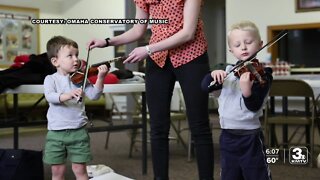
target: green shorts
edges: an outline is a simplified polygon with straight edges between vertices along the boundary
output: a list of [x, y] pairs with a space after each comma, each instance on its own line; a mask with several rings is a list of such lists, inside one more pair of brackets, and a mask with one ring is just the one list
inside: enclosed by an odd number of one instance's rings
[[47, 134], [45, 147], [45, 151], [43, 159], [43, 162], [47, 164], [65, 164], [67, 157], [73, 163], [84, 163], [88, 162], [92, 160], [92, 156], [90, 150], [90, 138], [86, 129], [84, 128], [75, 129], [61, 130], [55, 131], [49, 130]]

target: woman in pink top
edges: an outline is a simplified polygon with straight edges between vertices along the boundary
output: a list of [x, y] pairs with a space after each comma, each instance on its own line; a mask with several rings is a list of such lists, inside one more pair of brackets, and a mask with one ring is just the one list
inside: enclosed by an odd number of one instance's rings
[[[146, 93], [151, 125], [151, 145], [154, 175], [156, 180], [165, 180], [169, 179], [168, 167], [169, 161], [169, 145], [168, 138], [170, 126], [170, 105], [175, 81], [179, 81], [185, 100], [189, 125], [194, 143], [197, 161], [198, 163], [199, 179], [204, 180], [213, 180], [213, 146], [211, 130], [209, 126], [208, 109], [208, 94], [201, 90], [201, 82], [203, 78], [209, 71], [209, 67], [207, 51], [207, 42], [203, 30], [203, 22], [199, 17], [202, 0], [134, 0], [136, 4], [136, 19], [161, 19], [168, 23], [160, 24], [152, 24], [152, 34], [149, 45], [135, 48], [123, 63], [134, 63], [146, 59]], [[130, 30], [118, 36], [102, 40], [96, 39], [91, 40], [88, 44], [88, 48], [115, 46], [126, 44], [136, 41], [143, 36], [147, 28], [147, 24], [135, 24]]]

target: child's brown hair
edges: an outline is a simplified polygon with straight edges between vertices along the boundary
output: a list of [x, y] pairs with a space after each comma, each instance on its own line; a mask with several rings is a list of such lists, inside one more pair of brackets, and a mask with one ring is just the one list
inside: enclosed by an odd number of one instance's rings
[[60, 49], [65, 46], [71, 46], [78, 49], [78, 44], [74, 41], [65, 37], [61, 36], [53, 36], [47, 43], [47, 47], [46, 45], [47, 50], [47, 54], [50, 61], [52, 57], [56, 57]]

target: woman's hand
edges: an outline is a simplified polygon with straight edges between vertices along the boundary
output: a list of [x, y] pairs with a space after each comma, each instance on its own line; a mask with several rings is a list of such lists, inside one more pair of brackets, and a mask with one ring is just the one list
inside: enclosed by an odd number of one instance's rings
[[250, 72], [247, 72], [243, 73], [240, 77], [240, 83], [239, 81], [240, 88], [242, 92], [242, 94], [244, 97], [248, 97], [251, 96], [251, 90], [253, 83], [252, 79], [251, 81], [250, 78]]
[[106, 47], [106, 40], [104, 39], [94, 39], [90, 40], [87, 44], [87, 49], [91, 49], [90, 50], [97, 47], [100, 48]]
[[122, 62], [125, 63], [135, 63], [145, 59], [149, 56], [148, 55], [146, 47], [145, 46], [143, 47], [138, 47], [133, 50], [129, 55], [127, 59], [124, 61]]

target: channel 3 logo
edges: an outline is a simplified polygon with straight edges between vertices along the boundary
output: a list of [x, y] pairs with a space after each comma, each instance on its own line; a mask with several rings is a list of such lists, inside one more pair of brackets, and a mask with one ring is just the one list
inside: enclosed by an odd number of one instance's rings
[[308, 163], [308, 148], [304, 147], [291, 147], [289, 150], [289, 160], [290, 164], [297, 165], [304, 165]]

